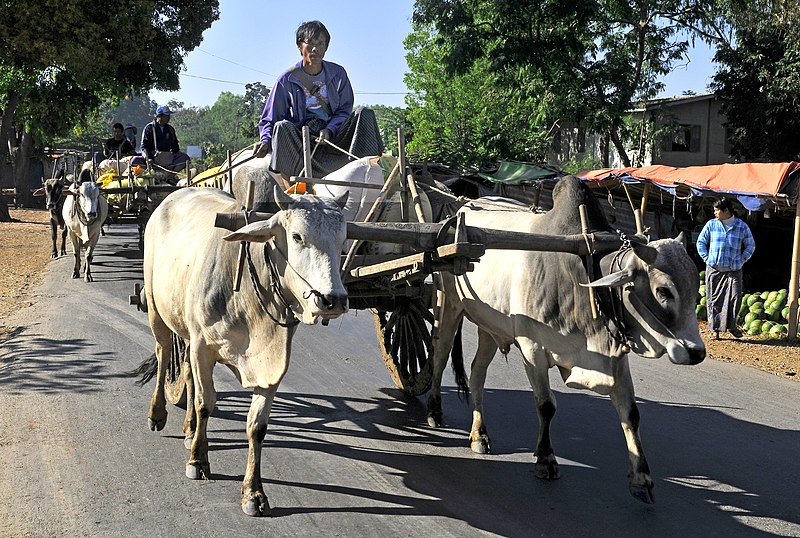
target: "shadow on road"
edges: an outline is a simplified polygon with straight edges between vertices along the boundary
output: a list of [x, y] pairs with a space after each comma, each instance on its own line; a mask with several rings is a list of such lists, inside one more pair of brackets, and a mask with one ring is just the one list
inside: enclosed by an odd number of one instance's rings
[[97, 347], [91, 341], [81, 338], [55, 340], [41, 336], [24, 327], [18, 327], [0, 342], [0, 390], [7, 395], [21, 394], [27, 392], [54, 393], [66, 391], [76, 393], [87, 393], [101, 390], [104, 379], [111, 377], [108, 367], [108, 354], [90, 349]]
[[[487, 424], [497, 455], [481, 456], [470, 453], [467, 439], [471, 407], [459, 403], [454, 390], [442, 391], [451, 424], [438, 431], [425, 426], [425, 405], [420, 399], [400, 397], [393, 390], [372, 398], [345, 398], [314, 394], [280, 394], [274, 403], [264, 450], [264, 482], [268, 495], [270, 484], [364, 499], [362, 508], [329, 506], [275, 507], [273, 515], [350, 512], [396, 516], [434, 516], [459, 518], [475, 528], [506, 536], [535, 535], [567, 535], [595, 528], [594, 536], [673, 536], [679, 533], [734, 536], [764, 534], [750, 525], [766, 528], [772, 524], [800, 531], [800, 510], [793, 500], [800, 489], [799, 432], [781, 430], [730, 418], [723, 409], [640, 400], [643, 439], [656, 487], [656, 506], [641, 505], [627, 494], [627, 452], [616, 414], [607, 398], [581, 393], [557, 393], [559, 410], [553, 426], [553, 442], [561, 464], [562, 480], [547, 482], [534, 478], [532, 460], [537, 428], [532, 395], [528, 391], [486, 390]], [[398, 476], [415, 495], [388, 494], [346, 485], [346, 475], [340, 484], [270, 479], [270, 462], [279, 449], [327, 454], [339, 459], [367, 462], [384, 470], [382, 474]], [[211, 465], [214, 469], [214, 453], [239, 450], [244, 465], [247, 443], [244, 429], [251, 396], [248, 391], [220, 392], [217, 408], [209, 425]], [[216, 474], [213, 479], [239, 481], [244, 477]], [[740, 449], [747, 446], [760, 448], [752, 452]]]

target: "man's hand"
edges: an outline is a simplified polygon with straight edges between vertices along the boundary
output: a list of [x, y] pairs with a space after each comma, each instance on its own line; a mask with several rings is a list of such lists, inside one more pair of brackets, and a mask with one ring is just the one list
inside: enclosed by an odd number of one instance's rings
[[255, 148], [253, 153], [255, 157], [262, 158], [268, 154], [269, 150], [269, 144], [264, 142], [260, 142]]
[[317, 143], [322, 142], [323, 140], [327, 141], [331, 140], [332, 136], [332, 132], [328, 129], [326, 128], [321, 130], [318, 136]]

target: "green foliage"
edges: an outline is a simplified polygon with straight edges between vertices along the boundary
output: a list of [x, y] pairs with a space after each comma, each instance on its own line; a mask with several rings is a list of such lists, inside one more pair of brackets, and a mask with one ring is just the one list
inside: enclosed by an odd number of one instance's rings
[[800, 98], [800, 80], [797, 76], [800, 65], [800, 35], [797, 30], [800, 20], [800, 7], [794, 2], [751, 2], [744, 6], [735, 6], [731, 16], [736, 29], [736, 42], [720, 47], [714, 59], [721, 65], [712, 85], [721, 102], [721, 108], [726, 117], [732, 155], [743, 160], [791, 161], [800, 159]]
[[[654, 97], [664, 86], [659, 81], [686, 52], [690, 40], [699, 35], [708, 40], [722, 39], [725, 26], [714, 13], [714, 0], [664, 0], [660, 2], [642, 2], [631, 0], [577, 0], [573, 2], [517, 2], [510, 0], [417, 0], [413, 18], [417, 30], [429, 24], [431, 29], [424, 38], [433, 43], [407, 42], [412, 77], [424, 76], [431, 85], [435, 75], [454, 90], [469, 88], [473, 96], [495, 108], [485, 119], [498, 122], [503, 126], [541, 135], [547, 122], [522, 122], [519, 113], [527, 107], [528, 116], [567, 121], [608, 137], [627, 164], [628, 158], [623, 146], [625, 138], [639, 132], [626, 127], [625, 120], [634, 101]], [[455, 91], [448, 95], [425, 93], [429, 88], [419, 83], [414, 88], [407, 80], [412, 96], [430, 108], [442, 108], [463, 98], [463, 92]], [[427, 59], [438, 66], [438, 71], [421, 72], [419, 62], [411, 62], [420, 50], [437, 51]], [[448, 145], [459, 138], [460, 133], [443, 133], [442, 143]], [[435, 116], [412, 119], [419, 137], [419, 121], [431, 122]], [[481, 107], [471, 107], [473, 113], [482, 114]]]
[[368, 105], [368, 107], [374, 111], [379, 129], [385, 148], [386, 152], [396, 155], [398, 154], [398, 128], [402, 128], [407, 141], [413, 139], [413, 133], [406, 118], [406, 109], [399, 107], [393, 107], [381, 105]]
[[409, 69], [404, 79], [410, 92], [406, 99], [408, 121], [413, 125], [413, 136], [407, 143], [408, 154], [414, 159], [441, 162], [454, 167], [466, 167], [493, 162], [502, 157], [523, 160], [542, 160], [548, 144], [548, 120], [544, 105], [548, 100], [527, 75], [525, 68], [507, 69], [503, 73], [493, 70], [488, 59], [477, 59], [470, 68], [460, 72], [450, 72], [440, 59], [449, 53], [450, 44], [435, 41], [436, 32], [429, 26], [415, 25], [415, 31], [405, 39]]

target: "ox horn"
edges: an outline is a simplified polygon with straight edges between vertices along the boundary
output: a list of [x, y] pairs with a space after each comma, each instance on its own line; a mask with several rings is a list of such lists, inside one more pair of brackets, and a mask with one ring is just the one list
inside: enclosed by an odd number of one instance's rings
[[687, 241], [683, 232], [681, 231], [675, 239], [677, 241], [686, 249], [687, 247]]
[[580, 286], [589, 288], [606, 287], [619, 287], [630, 282], [633, 282], [634, 278], [634, 272], [629, 269], [625, 269], [613, 273], [594, 281], [587, 283], [588, 284], [579, 283]]
[[276, 185], [273, 187], [274, 191], [274, 198], [276, 203], [281, 210], [287, 210], [293, 202], [293, 198], [282, 190]]
[[657, 259], [658, 253], [657, 249], [648, 245], [632, 241], [631, 246], [636, 256], [649, 265], [653, 265]]

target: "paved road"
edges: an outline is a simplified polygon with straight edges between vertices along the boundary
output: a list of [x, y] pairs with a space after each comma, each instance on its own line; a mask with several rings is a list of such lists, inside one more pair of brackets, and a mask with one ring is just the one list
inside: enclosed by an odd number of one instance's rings
[[[245, 420], [250, 396], [226, 369], [217, 369], [219, 405], [209, 426], [212, 481], [192, 482], [182, 476], [188, 453], [182, 447], [181, 410], [173, 407], [165, 430], [150, 433], [145, 419], [153, 384], [139, 388], [121, 375], [152, 353], [153, 343], [144, 315], [126, 304], [134, 282], [141, 281], [141, 264], [132, 227], [116, 226], [99, 243], [93, 284], [71, 279], [71, 259], [52, 261], [35, 305], [4, 321], [22, 330], [0, 348], [0, 536], [436, 536], [800, 536], [800, 385], [755, 370], [710, 360], [696, 367], [679, 367], [662, 360], [631, 359], [642, 418], [642, 436], [656, 486], [656, 506], [637, 503], [627, 492], [625, 442], [608, 398], [568, 389], [554, 379], [559, 405], [553, 434], [563, 478], [550, 484], [533, 478], [531, 461], [537, 428], [532, 398], [517, 354], [497, 358], [489, 373], [486, 405], [494, 456], [472, 455], [466, 441], [471, 409], [458, 400], [451, 376], [446, 379], [444, 406], [448, 427], [435, 432], [424, 425], [424, 398], [405, 398], [394, 388], [378, 354], [370, 314], [356, 311], [326, 326], [301, 327], [295, 339], [293, 363], [276, 400], [264, 449], [263, 476], [275, 517], [264, 519], [246, 518], [238, 507], [246, 454]], [[474, 349], [474, 331], [467, 330], [466, 353]]]

